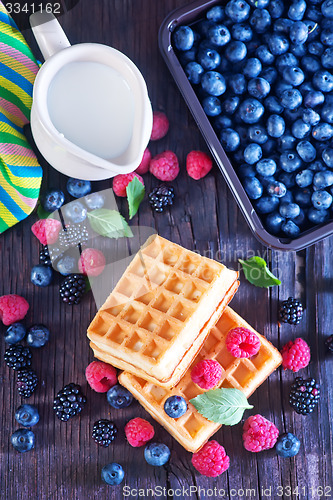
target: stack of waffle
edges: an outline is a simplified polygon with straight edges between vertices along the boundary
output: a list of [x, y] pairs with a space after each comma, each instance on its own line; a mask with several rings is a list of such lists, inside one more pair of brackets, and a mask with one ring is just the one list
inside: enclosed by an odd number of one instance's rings
[[[119, 375], [119, 382], [126, 387], [150, 414], [159, 422], [189, 451], [197, 451], [220, 426], [202, 417], [188, 400], [204, 391], [191, 381], [191, 366], [203, 359], [217, 359], [223, 369], [223, 376], [218, 387], [234, 387], [241, 390], [248, 396], [260, 385], [281, 362], [280, 354], [266, 339], [258, 334], [262, 344], [258, 354], [250, 359], [236, 359], [226, 350], [225, 343], [226, 334], [233, 328], [240, 326], [252, 329], [245, 321], [227, 306], [238, 288], [238, 273], [228, 269], [223, 265], [185, 249], [156, 235], [149, 239], [131, 262], [111, 294], [98, 312], [88, 329], [90, 344], [96, 357], [124, 371]], [[188, 411], [179, 419], [172, 419], [165, 414], [163, 407], [165, 400], [175, 394], [183, 396], [188, 404]]]

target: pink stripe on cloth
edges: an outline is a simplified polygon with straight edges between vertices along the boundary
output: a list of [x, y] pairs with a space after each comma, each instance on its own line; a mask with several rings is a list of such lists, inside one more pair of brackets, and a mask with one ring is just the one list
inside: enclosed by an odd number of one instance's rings
[[12, 57], [21, 63], [31, 71], [35, 74], [37, 74], [39, 68], [37, 64], [35, 63], [25, 55], [18, 50], [8, 45], [1, 42], [0, 43], [0, 51]]
[[0, 143], [0, 154], [12, 155], [16, 155], [25, 156], [31, 158], [35, 158], [35, 156], [34, 152], [30, 149], [16, 144], [4, 143]]
[[0, 98], [0, 107], [2, 107], [7, 111], [22, 121], [24, 125], [28, 123], [28, 119], [27, 119], [19, 108], [15, 105], [9, 101], [1, 97]]
[[18, 190], [17, 193], [17, 194], [24, 203], [32, 209], [34, 208], [36, 204], [38, 199], [34, 198], [24, 197], [26, 196], [22, 195]]

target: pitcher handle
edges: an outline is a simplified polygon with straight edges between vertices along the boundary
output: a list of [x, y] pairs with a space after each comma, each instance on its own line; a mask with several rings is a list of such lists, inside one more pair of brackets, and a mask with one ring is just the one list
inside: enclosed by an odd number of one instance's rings
[[49, 58], [49, 57], [63, 49], [70, 47], [70, 43], [56, 17], [51, 13], [41, 12], [37, 12], [32, 14], [29, 19], [32, 30], [38, 45], [45, 60]]

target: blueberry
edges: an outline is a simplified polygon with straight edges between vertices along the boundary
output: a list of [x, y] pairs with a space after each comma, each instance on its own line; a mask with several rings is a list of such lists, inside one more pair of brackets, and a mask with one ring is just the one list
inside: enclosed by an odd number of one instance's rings
[[74, 257], [69, 255], [66, 255], [62, 257], [56, 262], [56, 267], [58, 272], [64, 276], [67, 276], [75, 272], [77, 267], [77, 261]]
[[184, 398], [180, 396], [174, 395], [175, 396], [171, 396], [165, 401], [164, 406], [164, 410], [167, 415], [172, 418], [178, 418], [185, 414], [187, 410], [187, 404]]
[[305, 43], [308, 37], [309, 31], [308, 26], [304, 23], [300, 21], [297, 21], [292, 24], [290, 28], [289, 35], [291, 42], [295, 44], [301, 44]]
[[242, 0], [231, 0], [226, 4], [225, 8], [225, 12], [228, 17], [233, 21], [237, 23], [245, 20], [249, 17], [250, 11], [250, 7], [246, 1]]
[[306, 0], [294, 0], [289, 8], [288, 13], [288, 17], [293, 20], [295, 21], [299, 21], [303, 18], [307, 5], [305, 1]]
[[313, 180], [314, 174], [310, 169], [304, 169], [297, 173], [295, 178], [296, 182], [299, 187], [303, 188], [307, 187], [311, 185]]
[[205, 113], [209, 116], [216, 116], [220, 114], [221, 112], [221, 103], [218, 97], [210, 96], [206, 97], [202, 100], [202, 105]]
[[255, 7], [259, 9], [263, 9], [267, 7], [269, 5], [270, 1], [271, 0], [249, 0], [248, 3], [253, 7]]
[[259, 199], [261, 196], [263, 192], [263, 187], [260, 181], [255, 177], [245, 177], [243, 183], [244, 188], [250, 199]]
[[268, 6], [268, 9], [270, 14], [273, 19], [277, 19], [281, 17], [283, 13], [284, 9], [284, 4], [283, 0], [271, 0]]
[[268, 45], [270, 52], [274, 55], [279, 55], [283, 54], [288, 51], [289, 47], [289, 43], [287, 38], [282, 35], [277, 34], [273, 34], [269, 36]]
[[241, 95], [242, 94], [246, 91], [246, 81], [244, 75], [240, 74], [241, 73], [237, 73], [232, 75], [231, 75], [228, 80], [228, 85], [231, 91], [235, 94]]
[[164, 444], [156, 443], [149, 443], [144, 450], [144, 457], [148, 464], [155, 466], [162, 466], [167, 463], [170, 457], [170, 451], [168, 447]]
[[318, 190], [313, 193], [311, 199], [314, 208], [319, 209], [328, 209], [332, 205], [332, 201], [333, 199], [331, 195], [327, 191], [323, 190], [324, 191]]
[[326, 101], [322, 108], [320, 113], [322, 120], [328, 123], [333, 124], [333, 105], [330, 103], [326, 103]]
[[308, 162], [312, 162], [316, 157], [316, 150], [312, 144], [308, 141], [307, 140], [303, 140], [299, 142], [298, 141], [296, 148], [298, 154], [303, 161]]
[[107, 400], [108, 402], [113, 408], [118, 409], [127, 407], [132, 403], [133, 397], [131, 393], [126, 389], [120, 385], [118, 384], [108, 390], [107, 395]]
[[84, 206], [80, 201], [74, 201], [64, 206], [62, 210], [63, 215], [66, 223], [68, 218], [70, 222], [77, 223], [83, 222], [86, 219], [87, 215], [87, 210]]
[[192, 29], [188, 26], [181, 26], [175, 30], [173, 37], [174, 44], [177, 49], [181, 51], [185, 51], [191, 49], [193, 45], [194, 41], [194, 34]]
[[309, 221], [315, 224], [320, 224], [327, 221], [329, 217], [329, 211], [325, 209], [317, 209], [312, 207], [308, 210], [307, 214]]
[[320, 70], [315, 73], [312, 80], [314, 86], [323, 92], [330, 92], [333, 88], [333, 75], [326, 69], [324, 70]]
[[294, 194], [295, 202], [297, 202], [301, 208], [306, 208], [311, 206], [311, 202], [312, 190], [308, 188], [303, 188], [305, 189], [295, 189]]
[[261, 73], [261, 77], [267, 80], [270, 84], [274, 83], [277, 77], [277, 72], [275, 68], [271, 67], [266, 67]]
[[232, 37], [235, 41], [236, 40], [244, 42], [248, 42], [252, 40], [253, 34], [251, 27], [247, 24], [243, 23], [237, 23], [232, 26], [231, 31]]
[[8, 327], [4, 336], [5, 343], [12, 344], [22, 341], [26, 334], [26, 330], [25, 326], [21, 323], [17, 322]]
[[272, 176], [275, 174], [276, 170], [276, 163], [273, 159], [269, 158], [271, 159], [263, 159], [258, 162], [256, 166], [256, 170], [259, 175], [266, 177]]
[[196, 59], [197, 47], [193, 46], [192, 49], [188, 50], [189, 51], [180, 52], [178, 55], [179, 60], [183, 66], [190, 62], [194, 62]]
[[[324, 50], [323, 44], [317, 41], [315, 41], [308, 44], [308, 50], [309, 54], [317, 56], [321, 56], [323, 54]], [[326, 49], [325, 52], [328, 50], [330, 50], [331, 49]], [[326, 67], [325, 65], [324, 67]], [[323, 61], [322, 62], [323, 64]]]
[[244, 60], [247, 54], [247, 51], [246, 46], [243, 42], [239, 41], [231, 41], [227, 46], [225, 50], [225, 56], [229, 62], [234, 63]]
[[41, 196], [40, 201], [43, 208], [48, 212], [52, 212], [59, 209], [63, 204], [65, 200], [65, 196], [63, 192], [59, 190], [53, 189], [49, 189]]
[[275, 138], [279, 138], [280, 137], [284, 134], [285, 130], [285, 123], [284, 119], [280, 116], [275, 114], [271, 115], [270, 115], [266, 123], [267, 131], [268, 135]]
[[222, 115], [218, 115], [220, 116], [217, 116], [214, 122], [214, 127], [215, 125], [216, 129], [220, 131], [221, 130], [226, 128], [230, 128], [232, 124], [232, 120], [228, 116]]
[[238, 147], [240, 143], [240, 138], [238, 133], [234, 130], [230, 128], [227, 128], [222, 130], [220, 136], [220, 141], [225, 151], [230, 152], [235, 151]]
[[317, 22], [321, 21], [322, 17], [321, 11], [320, 11], [318, 7], [314, 5], [310, 5], [307, 10], [307, 18], [310, 20]]
[[297, 57], [301, 57], [305, 56], [307, 52], [306, 48], [306, 44], [290, 44], [290, 52], [296, 56]]
[[313, 180], [313, 185], [316, 189], [321, 190], [333, 185], [333, 172], [329, 171], [320, 171], [315, 173]]
[[277, 180], [281, 182], [285, 185], [287, 189], [290, 189], [294, 187], [296, 183], [295, 182], [295, 175], [294, 173], [290, 173], [283, 171], [281, 171], [278, 176], [278, 178]]
[[284, 18], [282, 18], [276, 20], [273, 25], [273, 31], [277, 33], [288, 35], [289, 35], [290, 31], [290, 29], [293, 25], [294, 23], [292, 20]]
[[315, 140], [322, 142], [327, 141], [333, 137], [333, 126], [330, 124], [322, 122], [315, 126], [312, 130], [312, 135]]
[[293, 219], [297, 217], [300, 213], [300, 208], [298, 204], [294, 203], [281, 203], [279, 207], [279, 212], [282, 217], [289, 219]]
[[262, 45], [258, 47], [255, 52], [256, 57], [264, 64], [266, 64], [270, 65], [274, 62], [275, 58], [268, 48], [267, 45]]
[[304, 55], [301, 60], [301, 65], [304, 71], [308, 73], [314, 74], [315, 73], [321, 69], [321, 65], [320, 61], [317, 57], [309, 55]]
[[267, 191], [269, 195], [278, 197], [279, 198], [283, 197], [286, 194], [287, 190], [286, 186], [281, 182], [277, 181], [271, 181], [266, 187]]
[[70, 195], [76, 198], [79, 198], [84, 196], [90, 193], [91, 191], [91, 185], [90, 181], [77, 179], [75, 178], [69, 178], [67, 182], [67, 190]]
[[261, 99], [265, 97], [269, 94], [270, 90], [270, 85], [268, 81], [260, 77], [259, 77], [251, 79], [248, 83], [248, 93], [253, 97], [258, 98], [256, 99]]
[[215, 49], [211, 48], [201, 48], [198, 52], [198, 56], [197, 56], [199, 64], [206, 70], [213, 70], [217, 68], [219, 66], [221, 58], [219, 54]]
[[18, 430], [14, 432], [11, 436], [11, 443], [16, 450], [22, 453], [25, 452], [30, 451], [33, 447], [34, 449], [35, 441], [35, 437], [34, 433], [30, 430], [26, 429], [18, 429]]
[[97, 192], [86, 195], [84, 199], [85, 203], [89, 209], [93, 210], [95, 209], [99, 209], [103, 207], [105, 203], [105, 197], [102, 193], [98, 192]]
[[185, 72], [187, 76], [189, 81], [193, 84], [199, 84], [201, 80], [201, 78], [204, 72], [204, 70], [200, 64], [194, 61], [190, 61], [185, 67]]
[[35, 425], [39, 422], [39, 414], [38, 410], [34, 405], [28, 404], [23, 404], [16, 410], [15, 414], [15, 418], [19, 424], [25, 427], [31, 427]]
[[265, 33], [271, 24], [271, 17], [268, 11], [269, 10], [263, 9], [258, 8], [254, 10], [249, 22], [250, 22], [251, 27], [258, 33]]
[[304, 105], [308, 108], [313, 108], [324, 103], [325, 99], [324, 95], [322, 92], [318, 91], [310, 91], [308, 92], [307, 92], [304, 98]]
[[237, 109], [239, 105], [240, 99], [238, 96], [233, 96], [223, 100], [222, 107], [222, 111], [227, 114], [230, 115], [234, 114], [234, 113]]
[[287, 66], [283, 71], [283, 77], [286, 82], [291, 84], [294, 86], [298, 86], [302, 84], [304, 80], [304, 74], [302, 70], [298, 67], [293, 67]]
[[326, 18], [330, 19], [333, 19], [333, 1], [331, 0], [326, 0], [322, 3], [321, 8], [322, 13]]
[[286, 221], [285, 220], [278, 212], [272, 212], [266, 217], [266, 221], [265, 221], [268, 231], [272, 233], [273, 234], [278, 234], [281, 230], [282, 223]]
[[31, 275], [30, 277], [33, 284], [40, 287], [44, 287], [48, 286], [52, 282], [53, 276], [53, 270], [50, 266], [46, 266], [46, 265], [41, 264], [34, 266], [31, 270]]
[[116, 463], [110, 463], [103, 467], [101, 473], [102, 480], [107, 484], [110, 485], [118, 485], [123, 481], [124, 477], [124, 472], [123, 468], [120, 464]]
[[268, 140], [268, 136], [266, 130], [261, 126], [254, 125], [254, 126], [249, 127], [248, 132], [249, 139], [254, 142], [262, 145], [263, 144]]
[[275, 114], [279, 114], [282, 113], [284, 108], [282, 106], [278, 100], [275, 96], [270, 96], [265, 99], [264, 104], [267, 110], [268, 111]]
[[333, 28], [332, 26], [328, 28], [322, 30], [320, 34], [320, 39], [324, 46], [329, 46], [329, 47], [333, 45]]
[[262, 196], [255, 204], [256, 209], [259, 213], [263, 214], [267, 214], [272, 212], [276, 210], [279, 204], [279, 198], [278, 198], [274, 196]]
[[293, 88], [282, 91], [280, 98], [280, 102], [284, 108], [292, 110], [299, 107], [301, 105], [302, 101], [302, 96], [299, 90]]
[[38, 325], [34, 325], [28, 329], [27, 336], [27, 340], [26, 338], [27, 344], [31, 347], [38, 348], [43, 346], [48, 342], [50, 333], [48, 328], [45, 326], [41, 324], [36, 324]]
[[290, 134], [289, 133], [285, 133], [284, 135], [280, 137], [278, 141], [280, 151], [284, 151], [295, 148], [296, 143], [296, 138]]
[[217, 23], [221, 21], [225, 18], [225, 12], [223, 7], [221, 6], [215, 6], [213, 7], [207, 11], [206, 15], [207, 19]]
[[239, 107], [239, 111], [240, 117], [242, 121], [249, 124], [253, 124], [259, 121], [262, 116], [264, 112], [264, 108], [262, 104], [257, 100], [253, 98], [248, 98], [241, 103]]
[[216, 71], [208, 71], [201, 77], [201, 85], [204, 91], [213, 96], [219, 96], [224, 93], [226, 89], [226, 85], [224, 77], [220, 73]]
[[300, 441], [295, 435], [291, 433], [286, 433], [288, 434], [281, 435], [278, 440], [275, 447], [277, 455], [278, 455], [284, 458], [292, 457], [298, 454], [300, 447]]
[[300, 119], [298, 119], [293, 123], [292, 128], [292, 134], [298, 139], [303, 139], [308, 136], [311, 130], [311, 126]]
[[291, 238], [294, 238], [298, 236], [300, 232], [300, 229], [298, 225], [294, 223], [291, 219], [288, 219], [288, 220], [282, 223], [281, 228], [282, 232], [287, 236]]
[[256, 176], [256, 171], [253, 165], [245, 164], [241, 164], [237, 169], [238, 176], [242, 178], [247, 177], [252, 177]]
[[262, 155], [262, 151], [261, 146], [255, 143], [250, 143], [244, 150], [244, 154], [243, 152], [245, 162], [252, 165], [256, 163], [261, 159]]
[[314, 110], [310, 108], [308, 108], [303, 110], [302, 117], [303, 122], [304, 122], [312, 126], [317, 125], [320, 121], [320, 115]]
[[276, 68], [277, 68], [279, 72], [283, 72], [285, 68], [290, 67], [296, 67], [298, 63], [298, 60], [292, 53], [288, 52], [277, 57], [276, 62]]
[[227, 44], [231, 40], [231, 36], [230, 32], [226, 26], [222, 24], [218, 24], [213, 26], [209, 28], [207, 35], [207, 39], [215, 46], [217, 47], [221, 47]]
[[275, 86], [275, 95], [280, 99], [283, 92], [287, 90], [292, 90], [293, 88], [293, 86], [291, 84], [287, 83], [282, 80], [279, 79]]
[[324, 162], [329, 168], [333, 168], [333, 149], [331, 148], [326, 148], [322, 153], [322, 158]]
[[303, 108], [301, 107], [291, 110], [287, 109], [285, 109], [283, 115], [285, 120], [291, 124], [293, 124], [296, 120], [301, 118], [303, 110]]

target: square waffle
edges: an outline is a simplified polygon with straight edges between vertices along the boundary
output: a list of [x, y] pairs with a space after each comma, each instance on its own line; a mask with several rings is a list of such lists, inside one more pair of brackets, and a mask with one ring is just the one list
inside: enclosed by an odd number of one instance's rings
[[[122, 372], [119, 377], [119, 382], [126, 387], [147, 411], [187, 450], [191, 452], [197, 452], [221, 426], [204, 418], [188, 400], [206, 392], [191, 381], [191, 368], [200, 361], [204, 359], [216, 359], [221, 365], [223, 369], [223, 375], [220, 382], [216, 387], [237, 388], [249, 397], [281, 363], [282, 359], [278, 350], [264, 337], [257, 332], [228, 306], [219, 320], [211, 330], [202, 347], [200, 352], [177, 385], [171, 389], [163, 388], [126, 372]], [[260, 339], [261, 345], [259, 352], [251, 358], [235, 358], [227, 349], [225, 343], [226, 337], [229, 331], [237, 327], [248, 328], [256, 333]], [[173, 395], [180, 395], [186, 400], [188, 408], [185, 414], [177, 419], [170, 418], [164, 411], [164, 404], [167, 398]]]
[[133, 259], [110, 295], [93, 320], [88, 329], [88, 338], [101, 350], [120, 360], [132, 365], [162, 382], [169, 380], [186, 353], [236, 281], [238, 273], [213, 260], [201, 256], [158, 236], [150, 237]]

